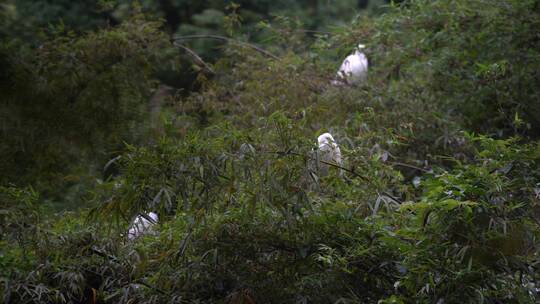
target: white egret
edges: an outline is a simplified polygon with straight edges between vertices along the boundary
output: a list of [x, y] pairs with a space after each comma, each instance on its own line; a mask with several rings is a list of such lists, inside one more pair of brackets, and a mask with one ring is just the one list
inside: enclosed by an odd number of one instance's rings
[[344, 84], [359, 84], [367, 79], [368, 65], [368, 61], [366, 56], [361, 50], [365, 48], [365, 45], [359, 44], [355, 49], [354, 53], [346, 57], [342, 64], [337, 73], [336, 80], [332, 81], [332, 84], [337, 85]]
[[[320, 154], [320, 160], [325, 162], [332, 163], [336, 164], [341, 166], [342, 162], [341, 152], [339, 147], [330, 133], [324, 133], [318, 137], [318, 142]], [[326, 174], [328, 170], [328, 165], [321, 162], [320, 165], [321, 173]]]
[[129, 240], [133, 240], [141, 235], [152, 231], [152, 227], [157, 223], [158, 219], [158, 215], [154, 212], [150, 212], [143, 215], [139, 215], [133, 220], [132, 224], [129, 229], [127, 236]]

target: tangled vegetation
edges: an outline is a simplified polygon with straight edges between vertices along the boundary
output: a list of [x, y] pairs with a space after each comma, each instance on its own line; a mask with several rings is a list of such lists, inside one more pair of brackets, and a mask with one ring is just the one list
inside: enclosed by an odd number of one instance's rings
[[[281, 17], [260, 25], [270, 43], [264, 50], [245, 41], [236, 9], [224, 18], [227, 37], [220, 58], [198, 72], [198, 91], [163, 94], [157, 123], [146, 114], [147, 101], [159, 84], [155, 77], [159, 65], [181, 66], [176, 47], [186, 43], [183, 35], [165, 35], [159, 23], [139, 11], [119, 24], [80, 35], [59, 30], [36, 47], [14, 40], [0, 46], [0, 93], [3, 98], [2, 121], [0, 209], [0, 295], [5, 303], [197, 303], [536, 303], [540, 300], [540, 110], [540, 0], [414, 0], [388, 6], [381, 16], [362, 15], [349, 25], [314, 36], [302, 29], [303, 25], [291, 18]], [[361, 40], [370, 61], [369, 80], [357, 86], [330, 86], [338, 62]], [[330, 131], [342, 149], [343, 165], [331, 164], [328, 174], [321, 174], [316, 137]], [[124, 235], [133, 217], [150, 210], [160, 214], [156, 232], [129, 242]], [[50, 198], [84, 201], [88, 209], [51, 213]], [[73, 183], [86, 185], [84, 195], [73, 196]], [[106, 175], [95, 175], [104, 166]]]

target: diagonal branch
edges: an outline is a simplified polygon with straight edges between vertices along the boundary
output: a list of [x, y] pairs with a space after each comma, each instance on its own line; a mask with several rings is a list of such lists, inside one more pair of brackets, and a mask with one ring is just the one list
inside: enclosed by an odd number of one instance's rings
[[217, 35], [188, 35], [184, 36], [173, 36], [173, 42], [180, 40], [201, 39], [212, 39], [224, 41], [234, 43], [246, 47], [250, 48], [276, 60], [281, 60], [277, 56], [262, 48], [254, 44], [237, 40], [223, 36]]
[[423, 172], [428, 173], [431, 171], [429, 170], [412, 165], [404, 163], [398, 162], [394, 162], [390, 161], [389, 163], [395, 166], [407, 167], [408, 168], [417, 170]]
[[174, 41], [173, 44], [176, 47], [178, 47], [184, 50], [185, 51], [194, 58], [196, 62], [204, 67], [209, 73], [214, 74], [216, 74], [215, 73], [209, 64], [208, 64], [196, 53], [191, 49], [182, 44], [181, 44], [176, 41]]
[[[340, 169], [349, 173], [359, 178], [372, 185], [376, 186], [376, 184], [368, 178], [358, 173], [353, 169], [355, 168], [350, 169], [346, 168], [335, 163], [319, 160], [321, 163]], [[288, 155], [299, 156], [312, 160], [317, 160], [310, 156], [309, 156], [289, 150], [287, 151], [277, 151], [273, 152], [271, 151], [265, 153], [269, 153], [281, 155]], [[396, 202], [402, 205], [402, 201], [386, 191], [384, 191], [380, 192], [384, 194]]]

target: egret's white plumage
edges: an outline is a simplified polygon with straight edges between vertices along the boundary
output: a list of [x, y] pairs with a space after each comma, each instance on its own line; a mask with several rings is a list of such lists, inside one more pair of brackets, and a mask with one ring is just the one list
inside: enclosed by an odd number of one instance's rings
[[134, 219], [128, 231], [127, 236], [129, 240], [137, 239], [136, 238], [145, 233], [152, 231], [152, 227], [157, 223], [158, 219], [158, 215], [154, 212], [150, 212], [145, 214], [145, 216], [139, 215]]
[[337, 79], [332, 82], [334, 85], [342, 83], [353, 84], [359, 84], [367, 79], [368, 65], [368, 61], [366, 56], [361, 50], [365, 48], [365, 45], [359, 44], [355, 50], [354, 53], [346, 57], [339, 69], [337, 73]]
[[[318, 143], [320, 154], [320, 160], [325, 162], [334, 163], [338, 165], [342, 164], [341, 152], [339, 147], [330, 133], [324, 133], [318, 137]], [[328, 169], [328, 165], [321, 162], [320, 167], [323, 174], [326, 174]]]

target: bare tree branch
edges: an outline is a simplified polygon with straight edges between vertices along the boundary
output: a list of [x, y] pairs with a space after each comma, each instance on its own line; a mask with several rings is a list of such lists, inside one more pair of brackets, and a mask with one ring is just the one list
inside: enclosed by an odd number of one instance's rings
[[182, 44], [181, 44], [176, 41], [174, 41], [173, 44], [176, 47], [178, 47], [182, 49], [192, 56], [198, 64], [203, 66], [205, 70], [212, 74], [216, 74], [215, 73], [209, 64], [208, 64], [196, 53], [191, 49]]
[[254, 44], [237, 40], [223, 36], [217, 35], [188, 35], [184, 36], [173, 36], [173, 42], [180, 40], [201, 39], [212, 39], [230, 42], [243, 46], [253, 49], [263, 54], [276, 60], [281, 60], [277, 56], [262, 48]]

